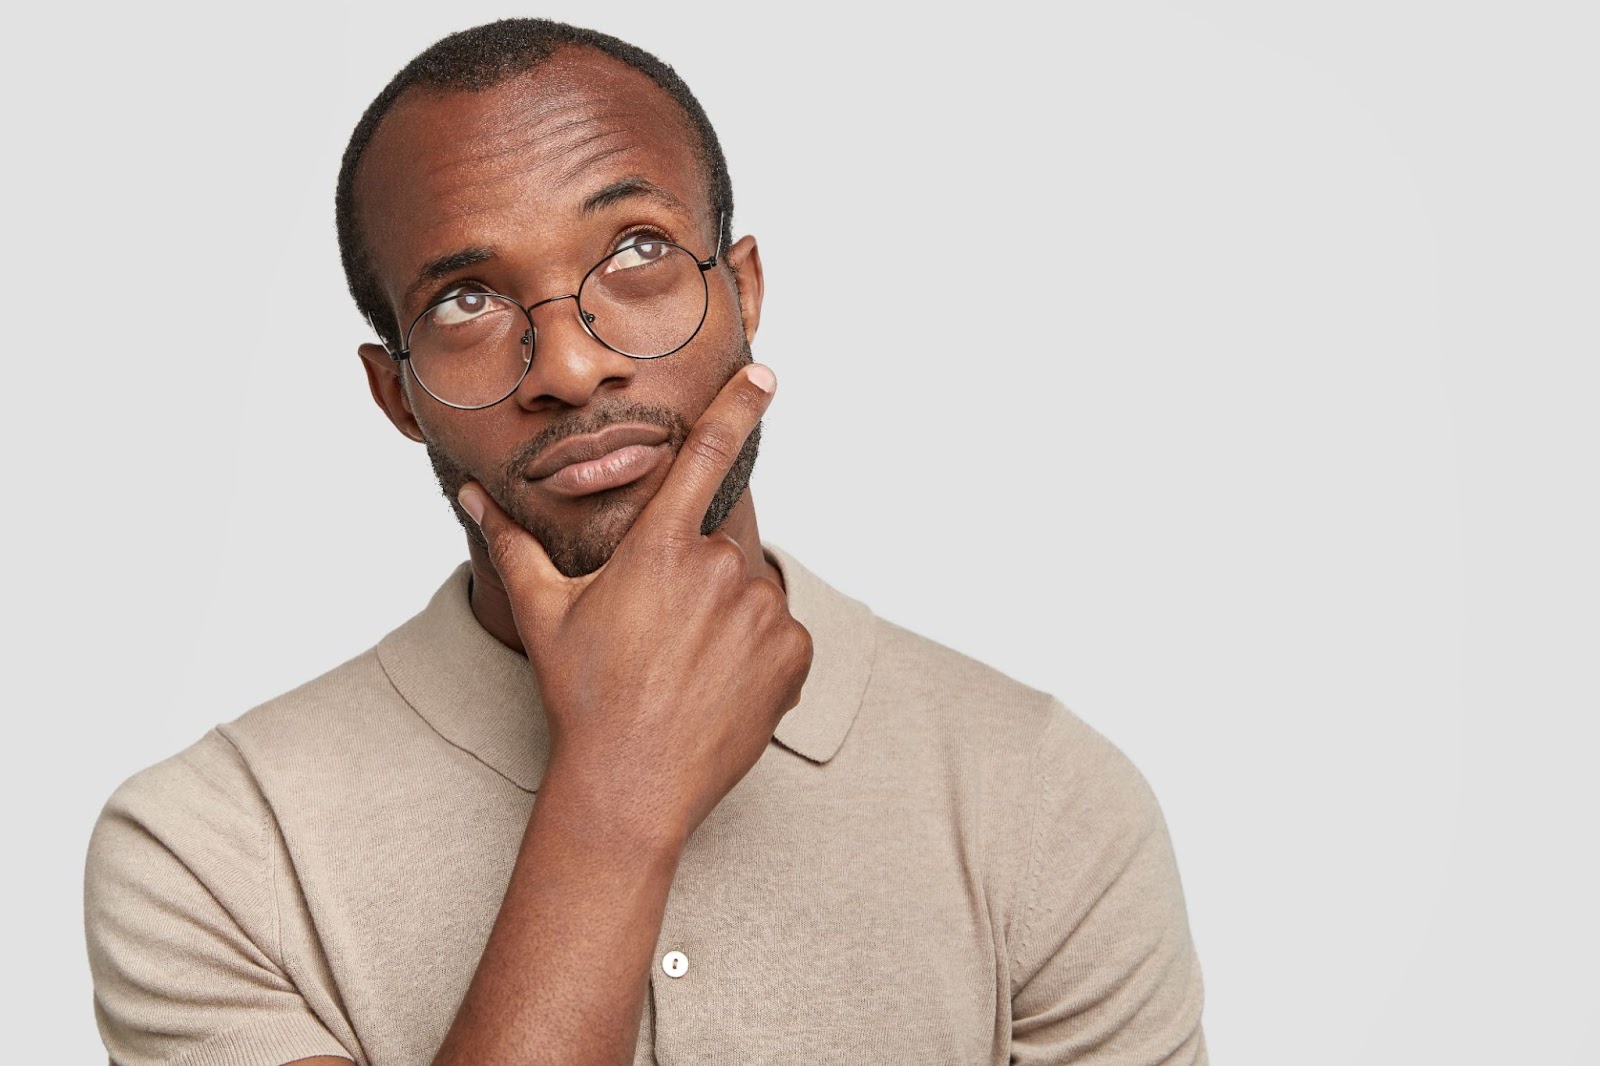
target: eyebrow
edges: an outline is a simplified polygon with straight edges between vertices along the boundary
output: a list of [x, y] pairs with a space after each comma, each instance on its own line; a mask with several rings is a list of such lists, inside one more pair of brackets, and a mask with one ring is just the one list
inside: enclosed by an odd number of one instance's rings
[[582, 206], [582, 213], [590, 215], [616, 203], [638, 197], [649, 198], [681, 211], [687, 211], [682, 202], [670, 191], [641, 177], [631, 176], [611, 183], [587, 197]]

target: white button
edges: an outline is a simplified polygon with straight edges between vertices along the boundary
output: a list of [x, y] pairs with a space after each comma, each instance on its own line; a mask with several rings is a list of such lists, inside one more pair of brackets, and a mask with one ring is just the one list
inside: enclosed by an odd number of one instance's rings
[[686, 973], [688, 966], [688, 960], [686, 955], [680, 951], [671, 951], [664, 956], [661, 963], [664, 973], [673, 978], [680, 978]]

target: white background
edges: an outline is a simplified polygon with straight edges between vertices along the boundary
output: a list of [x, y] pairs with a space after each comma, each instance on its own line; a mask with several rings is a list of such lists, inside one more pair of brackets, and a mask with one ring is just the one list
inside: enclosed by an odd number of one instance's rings
[[1597, 247], [1597, 21], [1585, 2], [1076, 3], [1055, 12], [991, 0], [958, 17], [896, 15], [873, 5], [551, 4], [537, 11], [413, 3], [33, 9], [7, 26], [3, 427], [13, 470], [4, 539], [6, 764], [7, 1062], [100, 1062], [79, 916], [82, 853], [96, 812], [118, 782], [255, 704], [355, 654], [419, 608], [464, 550], [423, 458], [372, 407], [354, 350], [367, 334], [343, 293], [330, 206], [339, 153], [362, 108], [395, 70], [439, 35], [497, 13], [554, 15], [621, 35], [672, 61], [701, 96], [731, 157], [740, 232], [759, 235], [770, 293], [755, 353], [779, 375], [755, 489], [764, 535], [876, 610], [1054, 693], [1128, 752], [1156, 787], [1174, 836], [1208, 987], [1207, 1030], [1217, 1063], [1597, 1063], [1597, 646]]

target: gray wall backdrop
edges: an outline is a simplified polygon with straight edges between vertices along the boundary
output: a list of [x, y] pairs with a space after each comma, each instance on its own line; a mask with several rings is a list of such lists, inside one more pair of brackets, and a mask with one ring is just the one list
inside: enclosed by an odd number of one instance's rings
[[1596, 21], [1592, 4], [1393, 1], [971, 4], [950, 17], [897, 5], [574, 4], [477, 9], [396, 0], [358, 4], [37, 6], [7, 16], [3, 411], [12, 472], [4, 544], [8, 954], [9, 1062], [99, 1060], [78, 911], [83, 848], [95, 814], [116, 783], [253, 705], [357, 653], [419, 608], [464, 550], [423, 458], [372, 407], [354, 350], [367, 333], [343, 293], [330, 200], [340, 149], [360, 110], [396, 68], [436, 37], [493, 13], [554, 15], [623, 35], [672, 61], [700, 94], [731, 156], [742, 232], [760, 237], [770, 294], [755, 352], [781, 379], [754, 488], [765, 536], [877, 611], [1054, 693], [1128, 752], [1152, 781], [1172, 826], [1209, 988], [1208, 1026], [1217, 1060], [1236, 1063], [1578, 1063], [1596, 1042], [1595, 812], [1597, 516]]

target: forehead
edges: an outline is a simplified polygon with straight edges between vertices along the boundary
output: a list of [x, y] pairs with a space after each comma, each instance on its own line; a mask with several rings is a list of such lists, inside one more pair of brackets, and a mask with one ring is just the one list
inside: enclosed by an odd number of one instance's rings
[[364, 154], [354, 185], [363, 238], [380, 283], [394, 296], [418, 264], [467, 244], [497, 247], [512, 243], [555, 243], [585, 222], [584, 201], [596, 190], [623, 179], [641, 177], [673, 194], [689, 212], [703, 213], [706, 183], [691, 125], [676, 101], [644, 74], [593, 50], [567, 47], [531, 71], [479, 92], [417, 87], [403, 93], [380, 124]]

